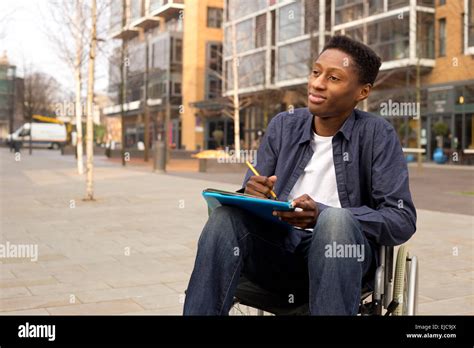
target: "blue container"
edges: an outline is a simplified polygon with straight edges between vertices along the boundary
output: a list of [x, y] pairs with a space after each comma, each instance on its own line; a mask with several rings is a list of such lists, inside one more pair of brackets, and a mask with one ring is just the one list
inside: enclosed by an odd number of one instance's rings
[[433, 154], [433, 159], [436, 163], [441, 164], [442, 164], [446, 163], [447, 159], [447, 157], [444, 153], [442, 148], [436, 148]]

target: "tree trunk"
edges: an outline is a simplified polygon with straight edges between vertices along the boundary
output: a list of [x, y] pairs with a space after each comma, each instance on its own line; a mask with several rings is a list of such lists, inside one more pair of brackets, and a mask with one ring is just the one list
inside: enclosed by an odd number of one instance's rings
[[91, 39], [89, 56], [88, 77], [87, 100], [87, 145], [86, 149], [87, 157], [87, 170], [86, 193], [86, 200], [94, 200], [93, 189], [93, 141], [94, 143], [93, 134], [93, 108], [94, 86], [94, 79], [96, 40], [97, 40], [96, 33], [97, 18], [96, 11], [96, 0], [92, 0], [92, 7], [91, 12], [92, 20]]
[[233, 98], [234, 120], [234, 139], [235, 155], [238, 161], [240, 158], [240, 107], [238, 91], [239, 82], [238, 79], [238, 65], [236, 43], [236, 39], [235, 24], [233, 23], [231, 27], [232, 33], [232, 58], [233, 80]]
[[[82, 76], [81, 72], [82, 50], [82, 44], [81, 35], [83, 34], [77, 31], [76, 44], [76, 60], [75, 69], [76, 87], [75, 94], [76, 128], [77, 135], [76, 142], [77, 164], [78, 173], [81, 175], [84, 173], [83, 156], [82, 126], [82, 111], [81, 98]], [[78, 0], [76, 10], [76, 24], [77, 28], [79, 28], [81, 17], [82, 17], [80, 12], [82, 11], [81, 4]]]

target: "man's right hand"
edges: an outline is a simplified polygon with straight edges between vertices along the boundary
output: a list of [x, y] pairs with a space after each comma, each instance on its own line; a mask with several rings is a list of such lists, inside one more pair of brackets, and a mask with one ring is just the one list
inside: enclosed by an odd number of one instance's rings
[[247, 182], [244, 193], [247, 194], [263, 198], [272, 198], [270, 192], [273, 188], [277, 178], [276, 176], [272, 176], [268, 177], [264, 176], [251, 176]]

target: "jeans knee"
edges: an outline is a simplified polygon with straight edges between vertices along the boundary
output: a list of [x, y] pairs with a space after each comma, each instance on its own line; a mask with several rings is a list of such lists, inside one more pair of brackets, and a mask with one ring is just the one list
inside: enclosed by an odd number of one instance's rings
[[220, 244], [227, 241], [234, 241], [236, 236], [238, 239], [239, 228], [236, 228], [235, 220], [239, 218], [239, 211], [234, 208], [226, 206], [219, 206], [213, 210], [202, 232], [199, 240], [199, 244], [207, 243], [216, 244]]
[[360, 223], [357, 221], [349, 210], [342, 208], [334, 208], [327, 208], [320, 213], [314, 230], [313, 239], [317, 239], [319, 242], [324, 241], [330, 242], [335, 241], [354, 241], [355, 239], [359, 239], [361, 233], [360, 230]]

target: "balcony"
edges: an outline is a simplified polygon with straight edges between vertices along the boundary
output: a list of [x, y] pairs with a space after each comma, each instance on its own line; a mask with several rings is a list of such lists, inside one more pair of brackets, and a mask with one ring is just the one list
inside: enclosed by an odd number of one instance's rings
[[[339, 25], [335, 26], [335, 34], [343, 34], [362, 42], [366, 37], [365, 43], [370, 47], [381, 57], [383, 62], [380, 71], [419, 65], [425, 72], [434, 67], [434, 12], [418, 11], [410, 11], [407, 7], [403, 12], [402, 18], [399, 13], [385, 13], [381, 15], [373, 16], [365, 19], [365, 23], [361, 23], [357, 20]], [[416, 22], [409, 21], [412, 14], [416, 16]]]
[[175, 17], [179, 15], [180, 11], [184, 10], [184, 0], [150, 0], [149, 9], [149, 16], [158, 16], [163, 18], [168, 19]]
[[159, 26], [160, 24], [160, 18], [156, 16], [146, 16], [140, 18], [132, 23], [131, 25], [138, 28], [145, 30], [145, 31]]
[[110, 37], [113, 39], [118, 39], [129, 40], [139, 35], [140, 30], [139, 29], [128, 26], [122, 29], [123, 30], [113, 32]]

